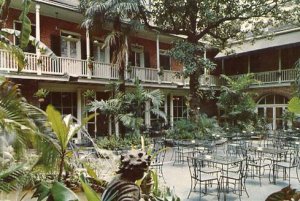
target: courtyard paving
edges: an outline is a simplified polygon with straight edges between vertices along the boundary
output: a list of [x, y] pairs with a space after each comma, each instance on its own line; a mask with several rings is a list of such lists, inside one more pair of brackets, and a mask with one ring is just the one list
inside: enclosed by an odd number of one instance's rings
[[[199, 195], [199, 191], [192, 192], [189, 199], [187, 199], [188, 194], [190, 190], [190, 175], [187, 163], [181, 164], [177, 164], [173, 165], [174, 160], [172, 158], [172, 147], [167, 151], [165, 163], [163, 167], [164, 180], [165, 180], [167, 186], [169, 186], [175, 193], [178, 196], [185, 201], [196, 201], [200, 200]], [[272, 193], [280, 190], [285, 187], [289, 184], [288, 180], [284, 180], [281, 178], [277, 179], [276, 185], [269, 182], [269, 175], [267, 170], [261, 181], [261, 187], [260, 185], [258, 177], [250, 178], [248, 177], [246, 181], [246, 187], [249, 194], [249, 198], [244, 191], [241, 197], [241, 201], [263, 201]], [[296, 177], [295, 170], [292, 170], [291, 187], [300, 190], [300, 184]], [[226, 200], [232, 201], [239, 200], [239, 196], [236, 195], [232, 193], [226, 194]], [[218, 200], [215, 191], [213, 195], [208, 195], [201, 198], [201, 200], [205, 201], [212, 200]], [[220, 200], [224, 200], [224, 194], [220, 194]], [[222, 152], [226, 144], [218, 151]]]

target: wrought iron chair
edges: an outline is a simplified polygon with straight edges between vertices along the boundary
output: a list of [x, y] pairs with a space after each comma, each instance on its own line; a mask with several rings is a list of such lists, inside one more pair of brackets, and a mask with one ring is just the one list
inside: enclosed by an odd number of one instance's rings
[[163, 172], [162, 170], [164, 163], [166, 152], [166, 148], [162, 148], [160, 149], [154, 150], [153, 152], [153, 156], [154, 156], [151, 161], [150, 168], [156, 170], [159, 176], [160, 176], [164, 178], [163, 176]]
[[[198, 183], [199, 185], [200, 197], [199, 201], [204, 195], [208, 194], [208, 186], [212, 186], [214, 184], [218, 185], [217, 186], [217, 196], [219, 200], [219, 189], [220, 187], [217, 173], [221, 171], [219, 170], [215, 172], [213, 171], [207, 172], [208, 168], [206, 168], [205, 163], [205, 161], [202, 161], [194, 157], [187, 157], [187, 159], [191, 180], [191, 184], [189, 193], [187, 198], [189, 199], [190, 195], [193, 190], [194, 192], [197, 185]], [[204, 191], [202, 191], [202, 187], [204, 184]]]
[[221, 188], [223, 192], [229, 192], [230, 188], [232, 191], [232, 192], [238, 195], [240, 200], [241, 200], [242, 193], [244, 190], [247, 195], [249, 198], [249, 195], [247, 191], [245, 183], [246, 179], [247, 165], [247, 160], [245, 159], [241, 161], [233, 165], [235, 166], [227, 170], [227, 172], [223, 172], [223, 173], [220, 177], [220, 182]]
[[286, 159], [284, 161], [280, 161], [273, 165], [277, 173], [277, 176], [279, 172], [281, 168], [282, 169], [283, 175], [283, 179], [286, 180], [288, 175], [289, 183], [290, 185], [291, 174], [291, 170], [294, 169], [295, 169], [298, 181], [300, 182], [300, 179], [298, 174], [298, 170], [300, 167], [300, 156], [299, 156], [297, 151], [290, 151], [287, 155]]

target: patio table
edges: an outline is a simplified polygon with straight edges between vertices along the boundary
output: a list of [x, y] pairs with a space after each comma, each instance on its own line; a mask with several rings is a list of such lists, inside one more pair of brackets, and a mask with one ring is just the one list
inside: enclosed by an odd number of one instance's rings
[[270, 160], [273, 168], [272, 169], [273, 184], [276, 184], [276, 178], [275, 169], [277, 162], [278, 162], [283, 158], [281, 157], [286, 157], [288, 150], [284, 149], [280, 149], [264, 147], [248, 147], [248, 152], [254, 152], [255, 155], [258, 155], [262, 157], [265, 157], [265, 155], [269, 155], [270, 157], [266, 158]]
[[[201, 155], [197, 157], [196, 156], [197, 160], [198, 160], [211, 163], [214, 164], [219, 165], [223, 174], [227, 176], [228, 177], [230, 168], [230, 166], [236, 164], [241, 163], [244, 159], [242, 158], [225, 155]], [[224, 200], [226, 200], [226, 192], [224, 189], [223, 193], [224, 197]], [[228, 179], [227, 179], [226, 184], [228, 181]]]

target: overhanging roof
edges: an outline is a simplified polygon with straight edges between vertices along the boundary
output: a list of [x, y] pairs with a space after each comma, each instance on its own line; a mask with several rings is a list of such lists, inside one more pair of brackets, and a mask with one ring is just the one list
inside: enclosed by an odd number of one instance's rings
[[[242, 44], [238, 45], [234, 45], [230, 48], [228, 48], [221, 52], [217, 54], [215, 58], [221, 58], [228, 57], [245, 53], [247, 53], [259, 50], [264, 49], [282, 46], [290, 45], [298, 43], [300, 43], [300, 28], [295, 28], [297, 29], [288, 30], [276, 33], [274, 35], [270, 40], [266, 37], [258, 39], [253, 43], [248, 40]], [[232, 52], [228, 54], [227, 52]]]

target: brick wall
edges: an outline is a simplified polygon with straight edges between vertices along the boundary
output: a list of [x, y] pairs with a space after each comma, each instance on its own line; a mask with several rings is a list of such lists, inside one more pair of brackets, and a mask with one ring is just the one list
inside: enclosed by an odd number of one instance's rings
[[287, 97], [289, 99], [291, 99], [293, 91], [292, 87], [286, 86], [288, 87], [278, 87], [266, 88], [262, 88], [250, 89], [249, 91], [256, 94], [256, 96], [254, 97], [255, 103], [263, 97], [270, 94], [270, 95], [272, 94], [277, 95], [281, 95]]
[[12, 79], [13, 82], [17, 84], [20, 84], [20, 87], [22, 95], [26, 98], [27, 102], [33, 105], [38, 106], [39, 106], [39, 103], [37, 98], [32, 96], [34, 95], [34, 94], [38, 89], [38, 82], [37, 80], [21, 79]]

